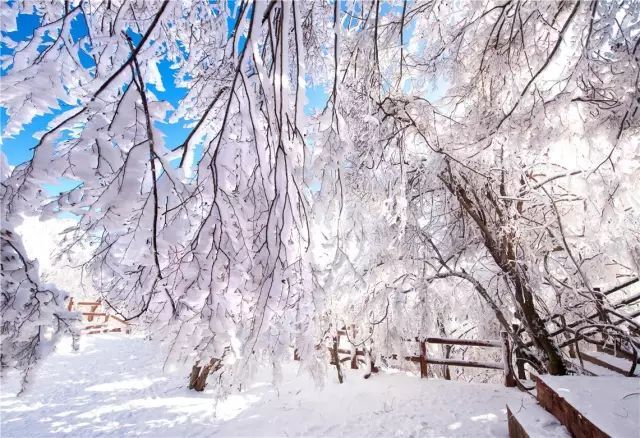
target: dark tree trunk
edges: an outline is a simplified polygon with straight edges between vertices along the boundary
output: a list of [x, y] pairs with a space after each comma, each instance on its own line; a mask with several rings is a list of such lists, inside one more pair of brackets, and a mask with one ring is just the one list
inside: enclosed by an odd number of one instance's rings
[[[448, 336], [445, 328], [441, 318], [438, 316], [436, 323], [438, 327], [440, 334], [443, 338], [447, 338]], [[445, 359], [449, 359], [453, 345], [442, 344], [443, 355]], [[442, 371], [444, 380], [451, 380], [451, 375], [449, 366], [443, 365]]]
[[[502, 231], [503, 235], [498, 235], [498, 231], [507, 229], [508, 216], [499, 206], [496, 200], [490, 194], [488, 190], [484, 197], [488, 200], [489, 209], [485, 209], [480, 203], [481, 197], [472, 190], [470, 196], [460, 182], [456, 180], [449, 169], [447, 177], [441, 179], [447, 188], [457, 199], [463, 209], [479, 228], [484, 240], [484, 245], [497, 265], [507, 276], [514, 289], [515, 298], [522, 312], [526, 330], [536, 346], [545, 354], [547, 361], [547, 371], [553, 375], [564, 375], [567, 371], [559, 349], [550, 337], [543, 320], [535, 309], [534, 295], [527, 281], [526, 274], [517, 262], [518, 258], [515, 248], [515, 236], [513, 232]], [[491, 222], [490, 217], [498, 218]]]
[[532, 291], [527, 287], [518, 273], [513, 276], [514, 282], [516, 299], [523, 313], [527, 331], [536, 345], [546, 353], [548, 363], [547, 368], [550, 374], [555, 375], [564, 375], [567, 371], [559, 349], [550, 337], [544, 322], [535, 308]]
[[222, 363], [221, 359], [212, 358], [208, 364], [204, 366], [200, 366], [198, 361], [193, 367], [189, 377], [189, 384], [188, 388], [196, 391], [203, 392], [207, 384], [207, 380], [208, 376], [218, 370], [222, 367]]

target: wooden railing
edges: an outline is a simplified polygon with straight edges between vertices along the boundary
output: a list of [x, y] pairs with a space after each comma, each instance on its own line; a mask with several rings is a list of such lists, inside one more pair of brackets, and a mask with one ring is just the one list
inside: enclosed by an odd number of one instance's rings
[[[511, 350], [507, 332], [501, 332], [501, 340], [479, 340], [433, 337], [428, 337], [423, 340], [415, 339], [416, 343], [418, 341], [420, 354], [417, 356], [409, 356], [404, 359], [419, 363], [420, 367], [420, 373], [422, 378], [428, 378], [429, 365], [439, 365], [491, 369], [503, 371], [503, 382], [505, 386], [512, 387], [516, 385], [511, 362]], [[454, 345], [487, 348], [501, 348], [502, 352], [502, 362], [485, 362], [470, 360], [443, 358], [438, 358], [428, 355], [428, 344], [449, 345]]]
[[[595, 303], [598, 307], [596, 311], [588, 316], [566, 324], [564, 315], [556, 314], [550, 316], [543, 321], [546, 323], [555, 323], [559, 328], [551, 332], [549, 336], [554, 337], [564, 333], [590, 320], [598, 319], [601, 320], [604, 313], [616, 317], [608, 308], [603, 307], [601, 303]], [[640, 292], [614, 303], [611, 307], [617, 310], [636, 303], [640, 301]], [[638, 282], [638, 279], [634, 279], [601, 293], [606, 296], [623, 289]], [[632, 319], [640, 316], [640, 310], [624, 315], [627, 319]], [[615, 325], [619, 325], [625, 322], [625, 319], [619, 318], [617, 320], [609, 323]], [[569, 308], [574, 309], [582, 305], [593, 304], [592, 302], [587, 302], [576, 305]], [[532, 346], [534, 342], [527, 342], [523, 346], [528, 347]], [[519, 334], [524, 332], [524, 328], [519, 330]], [[595, 291], [600, 291], [596, 287]]]
[[[419, 364], [421, 378], [428, 378], [429, 372], [429, 365], [438, 365], [503, 370], [503, 382], [506, 387], [516, 387], [516, 380], [513, 372], [510, 342], [506, 332], [501, 332], [501, 340], [478, 340], [451, 338], [429, 337], [422, 339], [416, 337], [414, 340], [404, 340], [411, 342], [417, 342], [419, 347], [419, 354], [414, 356], [404, 356], [405, 360]], [[429, 355], [428, 344], [468, 346], [483, 348], [500, 348], [502, 352], [502, 362], [485, 362], [470, 360], [434, 357]], [[340, 367], [343, 362], [351, 361], [351, 369], [357, 369], [359, 364], [369, 363], [371, 368], [365, 378], [378, 371], [369, 350], [362, 348], [355, 348], [347, 349], [339, 348], [341, 338], [347, 335], [346, 327], [336, 333], [332, 340], [332, 344], [328, 349], [331, 358], [330, 363], [338, 368], [339, 380], [343, 380]], [[392, 358], [397, 359], [397, 355], [393, 353]]]
[[[131, 326], [123, 319], [108, 313], [102, 309], [102, 304], [101, 300], [93, 301], [74, 301], [73, 297], [70, 297], [67, 307], [69, 311], [75, 310], [81, 314], [81, 334], [93, 334], [113, 332], [120, 332], [131, 333]], [[117, 321], [118, 327], [109, 326], [109, 321]], [[104, 318], [100, 322], [98, 318]]]
[[[626, 313], [624, 309], [640, 302], [640, 292], [636, 293], [612, 303], [608, 306], [604, 306], [604, 298], [639, 282], [639, 278], [634, 278], [603, 292], [598, 288], [594, 288], [595, 292], [600, 293], [595, 301], [587, 301], [571, 306], [568, 310], [573, 310], [586, 305], [595, 305], [595, 310], [586, 316], [567, 323], [565, 314], [553, 314], [543, 321], [548, 324], [554, 324], [557, 328], [549, 330], [549, 336], [554, 338], [564, 334], [566, 339], [556, 342], [559, 348], [569, 347], [569, 352], [572, 357], [582, 356], [579, 347], [579, 342], [583, 341], [597, 346], [599, 350], [630, 360], [632, 363], [627, 375], [634, 374], [640, 348], [640, 343], [637, 339], [640, 335], [640, 325], [632, 320], [640, 315], [640, 310], [631, 310]], [[616, 333], [616, 327], [626, 325], [632, 336], [624, 336], [620, 333]], [[525, 348], [533, 346], [533, 341], [521, 344]], [[593, 362], [591, 356], [587, 353], [583, 359]], [[523, 334], [524, 329], [516, 329], [515, 333], [519, 335]], [[594, 339], [598, 334], [602, 334], [601, 339]], [[516, 350], [517, 355], [520, 350]], [[622, 338], [626, 347], [623, 345]]]

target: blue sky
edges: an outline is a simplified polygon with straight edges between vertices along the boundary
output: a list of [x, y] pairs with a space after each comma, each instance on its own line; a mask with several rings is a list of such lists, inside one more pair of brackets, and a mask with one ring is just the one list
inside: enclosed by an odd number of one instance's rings
[[[33, 135], [46, 129], [48, 123], [58, 115], [72, 107], [61, 102], [60, 109], [50, 109], [49, 113], [38, 116], [18, 134], [12, 137], [2, 136], [2, 149], [11, 165], [17, 165], [23, 163], [32, 157], [32, 149], [39, 140]], [[160, 99], [170, 103], [176, 108], [187, 92], [187, 88], [178, 88], [176, 84], [175, 71], [171, 67], [171, 61], [164, 59], [159, 62], [158, 66], [163, 82], [164, 90], [160, 91], [152, 84], [147, 84], [148, 88]], [[20, 14], [17, 19], [17, 30], [10, 32], [2, 31], [3, 35], [8, 37], [17, 42], [31, 39], [35, 30], [40, 23], [40, 17], [35, 14]], [[91, 69], [94, 65], [92, 58], [87, 53], [88, 47], [84, 47], [82, 42], [78, 43], [88, 33], [84, 16], [80, 14], [71, 24], [71, 36], [76, 44], [80, 60], [86, 68]], [[190, 130], [186, 127], [184, 122], [170, 124], [157, 121], [156, 125], [164, 134], [167, 147], [173, 148], [181, 144], [186, 138]], [[308, 98], [311, 103], [307, 109], [320, 106], [326, 101], [327, 95], [322, 87], [308, 88]], [[61, 190], [68, 190], [78, 183], [69, 180], [61, 181], [61, 185], [46, 187], [52, 194]], [[3, 132], [8, 119], [6, 108], [0, 107], [0, 132]], [[53, 39], [47, 35], [39, 49], [44, 50]], [[0, 54], [11, 54], [12, 50], [0, 44]], [[135, 44], [142, 37], [133, 32], [128, 32]], [[6, 75], [10, 67], [4, 71], [0, 71], [0, 77]], [[231, 17], [228, 25], [232, 30], [234, 21]], [[233, 9], [234, 1], [230, 0], [228, 4]]]
[[[31, 158], [33, 154], [32, 148], [37, 144], [39, 138], [33, 135], [45, 130], [49, 122], [58, 115], [72, 108], [73, 106], [62, 104], [59, 109], [50, 109], [47, 114], [35, 117], [19, 134], [9, 137], [2, 135], [2, 149], [10, 164], [14, 166], [23, 163]], [[148, 88], [161, 100], [169, 102], [176, 108], [181, 100], [187, 93], [187, 88], [177, 88], [175, 75], [176, 71], [171, 68], [171, 62], [165, 59], [159, 62], [158, 66], [163, 82], [164, 90], [160, 91], [152, 84], [147, 84]], [[17, 30], [10, 32], [2, 31], [2, 34], [17, 42], [31, 40], [35, 29], [40, 25], [41, 17], [35, 14], [20, 14], [17, 19]], [[85, 47], [78, 43], [80, 39], [87, 35], [87, 25], [82, 14], [71, 22], [71, 35], [73, 40], [77, 45], [78, 55], [84, 67], [91, 69], [94, 65], [93, 59], [88, 55]], [[189, 128], [185, 127], [185, 122], [171, 124], [156, 122], [157, 127], [164, 133], [166, 146], [172, 148], [181, 144], [186, 138], [189, 132]], [[52, 195], [75, 187], [79, 182], [61, 178], [58, 185], [49, 185], [45, 187]], [[4, 133], [4, 128], [8, 120], [6, 109], [0, 106], [0, 132]], [[53, 39], [46, 35], [39, 49], [44, 50]], [[142, 36], [132, 32], [128, 32], [135, 44], [140, 40]], [[12, 50], [1, 44], [0, 49], [1, 54], [11, 54]], [[0, 71], [0, 78], [8, 73], [9, 68], [4, 71]]]
[[[37, 144], [38, 140], [34, 135], [46, 129], [48, 123], [59, 114], [73, 107], [60, 102], [60, 109], [50, 109], [49, 113], [35, 117], [20, 133], [12, 137], [2, 136], [2, 149], [11, 165], [17, 165], [23, 163], [32, 157], [32, 148]], [[170, 60], [162, 59], [158, 65], [164, 87], [163, 91], [158, 90], [153, 84], [147, 84], [148, 88], [161, 100], [167, 101], [177, 108], [181, 100], [187, 94], [187, 89], [176, 87], [176, 71], [172, 69]], [[87, 54], [89, 49], [87, 41], [82, 39], [87, 33], [87, 26], [83, 15], [79, 14], [71, 23], [71, 35], [78, 51], [79, 58], [84, 67], [91, 69], [94, 65], [93, 59]], [[1, 32], [16, 42], [32, 39], [34, 31], [40, 23], [40, 17], [36, 14], [19, 14], [17, 21], [17, 30], [12, 32]], [[181, 144], [186, 138], [190, 130], [184, 121], [171, 124], [157, 121], [156, 126], [163, 132], [165, 143], [168, 148], [173, 148]], [[310, 113], [325, 106], [328, 94], [323, 86], [307, 87], [307, 105], [304, 112]], [[52, 195], [74, 188], [79, 182], [60, 178], [59, 184], [46, 186], [47, 191]], [[0, 132], [4, 132], [4, 127], [8, 119], [5, 108], [0, 107]], [[44, 50], [54, 39], [47, 35], [43, 40], [40, 46], [40, 50]], [[141, 35], [128, 31], [134, 43], [140, 42]], [[12, 50], [0, 44], [0, 54], [11, 54]], [[388, 13], [390, 7], [383, 2], [381, 14]], [[227, 0], [231, 11], [235, 9], [235, 0]], [[413, 24], [407, 27], [407, 38], [413, 31]], [[229, 18], [229, 29], [233, 29], [235, 19]], [[0, 81], [10, 68], [4, 71], [0, 71]], [[350, 26], [349, 22], [344, 22], [344, 26]]]
[[[51, 110], [48, 114], [38, 116], [16, 136], [10, 137], [3, 136], [3, 150], [8, 159], [10, 164], [15, 165], [22, 163], [31, 158], [32, 154], [31, 148], [37, 144], [38, 139], [34, 137], [34, 133], [44, 130], [49, 122], [56, 116], [72, 107], [68, 105], [61, 105], [60, 109]], [[186, 95], [187, 89], [176, 87], [175, 71], [171, 69], [171, 63], [166, 59], [159, 62], [159, 69], [163, 80], [165, 91], [160, 91], [152, 84], [148, 84], [149, 89], [160, 99], [170, 102], [175, 108], [181, 99]], [[40, 17], [35, 14], [19, 14], [17, 22], [17, 31], [11, 32], [3, 32], [3, 35], [9, 36], [13, 41], [25, 41], [31, 39], [34, 31], [40, 22]], [[158, 126], [166, 136], [167, 145], [170, 147], [179, 145], [186, 137], [188, 130], [181, 124], [165, 124], [159, 123]], [[71, 33], [73, 40], [77, 43], [87, 32], [83, 15], [71, 22]], [[93, 61], [84, 48], [78, 45], [79, 56], [84, 66], [88, 68], [93, 67]], [[5, 108], [0, 107], [0, 125], [3, 131], [8, 118]], [[0, 50], [1, 54], [9, 54], [13, 51], [2, 44]], [[141, 38], [133, 32], [129, 32], [134, 42]], [[0, 75], [3, 76], [8, 72], [2, 71]], [[47, 45], [43, 44], [41, 50], [45, 49]]]

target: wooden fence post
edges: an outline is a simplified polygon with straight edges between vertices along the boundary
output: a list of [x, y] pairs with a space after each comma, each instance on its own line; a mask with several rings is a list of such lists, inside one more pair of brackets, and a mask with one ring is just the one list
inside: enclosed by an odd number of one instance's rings
[[340, 361], [338, 353], [339, 341], [339, 337], [334, 335], [333, 340], [333, 347], [331, 351], [333, 362], [334, 360], [337, 371], [339, 383], [342, 384], [343, 382], [343, 377], [341, 369]]
[[87, 321], [92, 322], [94, 317], [93, 313], [97, 313], [96, 312], [98, 308], [101, 304], [101, 300], [99, 298], [99, 300], [95, 302], [96, 303], [92, 305], [90, 311], [88, 312], [92, 314], [87, 316]]
[[504, 385], [507, 387], [512, 387], [516, 386], [516, 383], [511, 363], [512, 358], [508, 336], [508, 333], [505, 331], [501, 331], [502, 347], [502, 357], [504, 369]]
[[[518, 378], [522, 380], [526, 379], [525, 366], [525, 362], [522, 353], [521, 349], [516, 347], [515, 352], [516, 359], [515, 361], [517, 370]], [[520, 327], [518, 324], [513, 324], [512, 326], [513, 332], [517, 335], [519, 331]]]
[[[450, 369], [448, 365], [444, 365], [443, 368], [443, 376], [445, 380], [451, 380], [451, 374]], [[450, 359], [451, 349], [452, 351], [453, 346], [451, 345], [445, 345], [444, 347], [445, 355], [445, 359]]]
[[67, 306], [68, 310], [68, 311], [72, 311], [73, 305], [73, 297], [70, 297], [69, 299], [68, 308]]
[[424, 341], [419, 341], [420, 347], [420, 370], [421, 378], [428, 378], [428, 373], [427, 350], [427, 344], [426, 340], [422, 340]]
[[[351, 369], [358, 369], [357, 352], [357, 348], [355, 345], [351, 345]], [[355, 342], [357, 331], [355, 325], [355, 324], [352, 325], [353, 341]]]

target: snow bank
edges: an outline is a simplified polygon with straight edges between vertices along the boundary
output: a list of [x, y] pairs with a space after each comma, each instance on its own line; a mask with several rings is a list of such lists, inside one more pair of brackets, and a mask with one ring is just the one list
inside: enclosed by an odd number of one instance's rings
[[538, 404], [534, 399], [529, 400], [524, 400], [519, 404], [509, 403], [508, 408], [512, 415], [516, 418], [518, 423], [524, 430], [530, 438], [570, 438], [571, 436], [565, 427], [551, 414]]
[[544, 375], [539, 378], [562, 397], [585, 417], [604, 432], [613, 437], [637, 437], [640, 429], [640, 380], [636, 378], [605, 376], [594, 377], [582, 376], [552, 376]]

